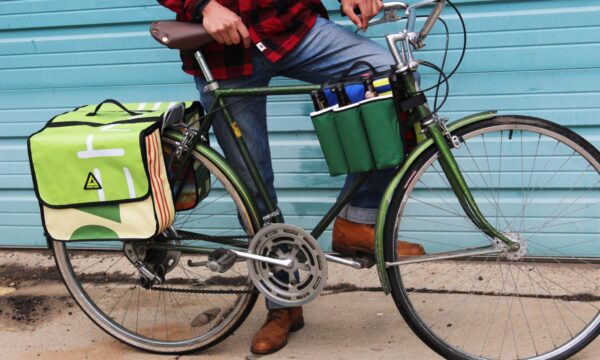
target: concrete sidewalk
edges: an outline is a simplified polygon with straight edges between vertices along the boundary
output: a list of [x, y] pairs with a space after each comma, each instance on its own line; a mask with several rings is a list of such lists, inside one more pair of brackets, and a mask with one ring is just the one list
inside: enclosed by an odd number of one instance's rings
[[[265, 316], [264, 301], [260, 300], [250, 316], [235, 334], [216, 346], [198, 354], [177, 357], [152, 355], [124, 345], [106, 334], [93, 324], [71, 300], [63, 284], [57, 280], [58, 275], [53, 269], [54, 264], [49, 252], [8, 251], [0, 251], [0, 359], [109, 359], [198, 359], [207, 358], [226, 359], [255, 358], [249, 351], [250, 340], [254, 332], [262, 323]], [[331, 265], [327, 289], [320, 298], [305, 307], [306, 325], [304, 329], [291, 335], [288, 346], [282, 351], [264, 358], [275, 359], [439, 359], [436, 355], [415, 336], [403, 321], [391, 298], [371, 289], [378, 286], [376, 275], [373, 270], [354, 271]], [[597, 340], [578, 354], [575, 359], [600, 359], [600, 340]]]

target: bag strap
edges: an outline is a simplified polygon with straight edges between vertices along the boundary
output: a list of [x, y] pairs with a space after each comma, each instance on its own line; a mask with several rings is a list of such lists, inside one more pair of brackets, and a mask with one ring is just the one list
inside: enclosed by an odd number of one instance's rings
[[88, 116], [96, 116], [102, 105], [109, 103], [115, 105], [131, 116], [142, 115], [142, 113], [140, 113], [134, 112], [128, 109], [122, 104], [116, 100], [112, 99], [107, 99], [105, 100], [99, 104], [97, 106], [94, 111], [87, 114], [85, 115]]

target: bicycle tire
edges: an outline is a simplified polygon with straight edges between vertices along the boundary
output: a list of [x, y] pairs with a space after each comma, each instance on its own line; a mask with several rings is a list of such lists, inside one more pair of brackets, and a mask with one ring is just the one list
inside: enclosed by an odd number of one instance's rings
[[[600, 291], [598, 285], [600, 277], [600, 241], [598, 237], [600, 153], [589, 142], [569, 129], [542, 119], [518, 116], [502, 116], [469, 125], [454, 132], [461, 140], [461, 147], [452, 151], [483, 213], [494, 226], [515, 235], [519, 234], [528, 241], [528, 252], [514, 262], [495, 255], [387, 267], [387, 272], [394, 301], [400, 313], [416, 335], [437, 353], [448, 359], [514, 358], [548, 359], [563, 359], [575, 354], [595, 339], [600, 332]], [[398, 259], [395, 249], [398, 239], [421, 242], [429, 254], [456, 249], [460, 243], [468, 242], [463, 248], [473, 248], [490, 243], [480, 231], [471, 225], [443, 176], [437, 161], [438, 150], [433, 146], [417, 158], [403, 177], [391, 201], [384, 228], [384, 255], [387, 263]], [[561, 198], [579, 206], [557, 213], [551, 206]], [[552, 225], [563, 233], [569, 230], [569, 236], [552, 236]], [[527, 218], [529, 206], [535, 208], [536, 218]], [[578, 217], [584, 218], [571, 229], [569, 221]], [[537, 189], [545, 194], [538, 198], [528, 193]], [[503, 152], [511, 155], [512, 163], [503, 160]], [[542, 163], [555, 169], [549, 179], [549, 167], [540, 168]], [[545, 235], [543, 243], [533, 238], [539, 234]], [[569, 190], [562, 184], [570, 178], [572, 182]], [[534, 175], [544, 181], [532, 184]], [[510, 178], [503, 177], [503, 164]], [[519, 195], [523, 197], [520, 204], [514, 198]], [[515, 204], [523, 206], [517, 213]], [[525, 170], [525, 163], [531, 165], [531, 169]], [[541, 151], [552, 149], [547, 155]], [[564, 208], [560, 200], [558, 208]], [[561, 181], [553, 180], [560, 175]]]
[[[120, 241], [107, 245], [106, 241], [75, 243], [52, 241], [52, 248], [57, 266], [64, 282], [75, 301], [87, 316], [104, 331], [113, 337], [136, 348], [155, 353], [170, 354], [182, 354], [201, 350], [213, 346], [228, 337], [243, 323], [255, 304], [258, 294], [247, 275], [246, 262], [236, 262], [232, 269], [222, 274], [211, 272], [205, 267], [185, 268], [183, 256], [195, 256], [193, 260], [206, 260], [206, 256], [180, 253], [177, 264], [165, 275], [166, 283], [160, 285], [162, 291], [152, 291], [144, 288], [137, 279], [138, 271], [124, 253], [118, 248]], [[241, 239], [256, 232], [256, 219], [251, 219], [250, 205], [239, 193], [234, 184], [236, 180], [232, 180], [220, 166], [196, 150], [192, 154], [195, 163], [209, 170], [213, 188], [210, 195], [192, 210], [177, 214], [174, 226], [194, 226], [202, 228], [203, 224], [210, 224], [209, 215], [202, 215], [211, 212], [220, 219], [229, 216], [229, 226], [243, 224], [245, 229], [238, 230]], [[148, 250], [145, 254], [144, 263], [155, 261], [164, 261], [165, 252]], [[136, 296], [137, 302], [135, 325], [132, 319], [135, 306], [130, 308]], [[102, 259], [88, 267], [91, 256], [97, 256]], [[124, 294], [108, 303], [113, 295], [121, 290]], [[157, 301], [153, 321], [149, 309]], [[117, 251], [107, 251], [106, 246], [117, 245]], [[196, 245], [198, 240], [190, 240], [182, 245]], [[225, 213], [220, 210], [231, 205], [231, 211]], [[163, 138], [163, 141], [176, 145], [176, 141]], [[86, 250], [79, 250], [76, 246], [85, 246]], [[209, 149], [212, 156], [220, 156]], [[162, 327], [164, 308], [164, 335]], [[189, 223], [196, 218], [196, 225]], [[128, 295], [127, 306], [123, 301]], [[99, 294], [103, 289], [107, 294]]]

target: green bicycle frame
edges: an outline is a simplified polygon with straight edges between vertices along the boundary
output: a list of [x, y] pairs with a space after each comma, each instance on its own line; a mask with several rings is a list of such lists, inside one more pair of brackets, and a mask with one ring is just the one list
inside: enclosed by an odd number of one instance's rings
[[304, 86], [261, 87], [253, 88], [231, 89], [214, 89], [215, 100], [207, 118], [204, 126], [210, 127], [220, 109], [236, 144], [253, 181], [260, 195], [267, 207], [269, 214], [273, 214], [273, 222], [283, 222], [283, 217], [277, 211], [268, 194], [263, 180], [259, 173], [245, 142], [242, 133], [240, 129], [228, 108], [225, 98], [277, 95], [307, 94], [319, 88], [319, 85], [308, 85]]
[[[513, 250], [517, 250], [519, 244], [510, 240], [488, 222], [480, 211], [453, 155], [449, 143], [449, 134], [425, 103], [416, 107], [410, 111], [409, 119], [420, 119], [420, 127], [424, 129], [425, 137], [418, 136], [419, 144], [400, 166], [386, 190], [381, 201], [375, 231], [375, 255], [380, 282], [385, 293], [389, 293], [389, 284], [386, 271], [386, 263], [383, 252], [383, 229], [390, 201], [403, 175], [415, 159], [429, 147], [434, 146], [438, 149], [440, 164], [461, 206], [474, 225], [491, 238], [500, 240]], [[222, 113], [224, 119], [254, 183], [267, 208], [269, 215], [262, 219], [257, 219], [261, 227], [266, 222], [283, 222], [283, 217], [277, 210], [269, 196], [264, 182], [248, 149], [239, 126], [228, 108], [227, 99], [257, 96], [307, 94], [320, 88], [319, 84], [294, 86], [264, 87], [233, 89], [218, 89], [212, 90], [216, 100], [201, 125], [201, 131], [210, 128], [217, 114]], [[314, 238], [318, 238], [369, 176], [368, 172], [357, 178], [357, 179], [330, 209], [311, 233]], [[403, 89], [407, 97], [420, 91], [411, 70], [397, 74], [397, 80]], [[495, 112], [487, 112], [462, 119], [448, 126], [451, 131], [466, 125], [495, 116]], [[244, 196], [251, 197], [246, 190]], [[230, 168], [226, 163], [220, 165]], [[256, 214], [256, 209], [251, 210]]]

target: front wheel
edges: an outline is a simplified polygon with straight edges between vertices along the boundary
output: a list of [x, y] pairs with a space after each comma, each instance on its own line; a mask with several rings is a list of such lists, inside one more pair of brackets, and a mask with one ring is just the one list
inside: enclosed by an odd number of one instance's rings
[[[70, 293], [88, 317], [110, 335], [130, 345], [148, 351], [162, 353], [184, 353], [209, 347], [226, 338], [244, 321], [256, 301], [257, 293], [249, 278], [246, 261], [236, 261], [228, 271], [221, 273], [211, 272], [205, 265], [208, 256], [196, 252], [200, 248], [209, 249], [223, 247], [220, 243], [199, 240], [198, 234], [237, 237], [237, 246], [247, 246], [249, 236], [253, 235], [257, 229], [248, 204], [242, 197], [229, 176], [209, 158], [198, 151], [193, 151], [191, 158], [195, 169], [204, 168], [204, 180], [210, 179], [210, 193], [192, 210], [177, 213], [173, 227], [180, 236], [175, 239], [157, 237], [149, 241], [111, 241], [53, 242], [53, 250], [58, 268]], [[162, 273], [164, 280], [162, 284], [150, 286], [136, 265], [138, 261], [156, 273]], [[180, 251], [169, 250], [169, 245], [183, 246]], [[167, 139], [165, 146], [175, 146], [174, 142]]]
[[[403, 317], [418, 336], [440, 355], [452, 359], [561, 359], [573, 355], [596, 338], [600, 330], [600, 154], [592, 145], [575, 133], [554, 123], [529, 117], [498, 117], [470, 125], [455, 132], [463, 144], [452, 152], [481, 211], [489, 222], [508, 237], [520, 243], [524, 251], [512, 257], [505, 254], [466, 257], [388, 267], [387, 272], [394, 300]], [[470, 221], [458, 202], [440, 166], [437, 149], [432, 147], [419, 157], [404, 176], [392, 200], [386, 220], [384, 233], [385, 261], [397, 261], [396, 246], [400, 240], [422, 243], [429, 255], [490, 246], [491, 240]]]

